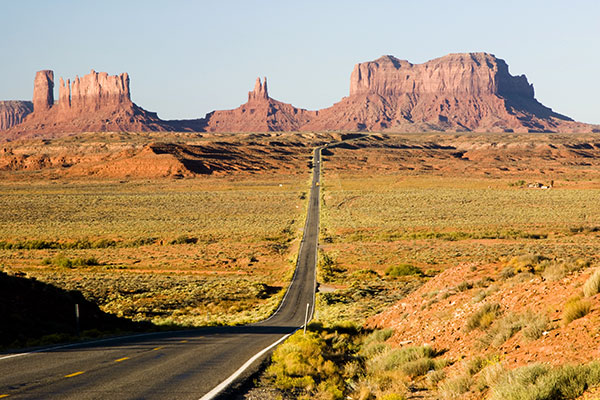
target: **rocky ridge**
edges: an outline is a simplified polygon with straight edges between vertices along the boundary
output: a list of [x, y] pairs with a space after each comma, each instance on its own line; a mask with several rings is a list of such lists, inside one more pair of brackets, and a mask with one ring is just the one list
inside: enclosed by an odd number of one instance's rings
[[357, 64], [351, 74], [349, 95], [330, 107], [316, 111], [305, 110], [271, 98], [268, 93], [267, 80], [256, 79], [254, 90], [248, 93], [248, 101], [236, 109], [214, 111], [199, 119], [172, 121], [162, 121], [158, 116], [139, 107], [131, 101], [128, 73], [112, 76], [94, 71], [80, 78], [59, 80], [59, 99], [56, 105], [53, 96], [54, 74], [49, 70], [38, 71], [34, 85], [33, 112], [25, 118], [26, 110], [4, 111], [6, 122], [0, 128], [5, 129], [19, 123], [1, 136], [6, 140], [27, 137], [51, 137], [87, 131], [166, 131], [229, 132], [308, 131], [369, 131], [392, 132], [464, 131], [491, 132], [600, 132], [600, 127], [577, 122], [548, 108], [536, 100], [533, 87], [524, 75], [512, 76], [505, 61], [489, 53], [461, 53], [448, 55], [418, 65], [388, 55], [372, 61]]

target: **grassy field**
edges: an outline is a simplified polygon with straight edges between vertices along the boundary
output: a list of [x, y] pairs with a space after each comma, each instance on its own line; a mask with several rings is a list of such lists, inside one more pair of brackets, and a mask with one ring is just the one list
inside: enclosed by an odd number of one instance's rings
[[0, 185], [0, 266], [8, 272], [20, 272], [67, 289], [77, 289], [99, 304], [104, 311], [138, 320], [149, 320], [161, 324], [197, 325], [248, 322], [267, 316], [276, 306], [292, 273], [305, 213], [305, 200], [309, 178], [307, 174], [266, 177], [218, 178], [124, 182], [100, 181], [89, 183], [63, 181], [37, 184], [7, 183]]
[[597, 231], [600, 224], [600, 201], [598, 189], [560, 189], [542, 190], [511, 186], [511, 181], [492, 181], [488, 184], [480, 179], [437, 178], [425, 177], [419, 179], [393, 175], [370, 176], [326, 174], [324, 181], [324, 201], [322, 237], [328, 253], [343, 269], [372, 268], [382, 273], [390, 264], [403, 262], [412, 263], [424, 269], [439, 269], [462, 261], [490, 262], [522, 252], [533, 252], [575, 257], [597, 253]]

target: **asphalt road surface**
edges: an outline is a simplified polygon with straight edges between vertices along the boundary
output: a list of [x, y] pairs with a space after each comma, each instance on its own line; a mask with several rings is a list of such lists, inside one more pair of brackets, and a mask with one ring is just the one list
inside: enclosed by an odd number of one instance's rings
[[[313, 313], [315, 289], [315, 275], [319, 221], [320, 148], [314, 151], [314, 171], [305, 228], [294, 278], [278, 311], [267, 320], [251, 325], [239, 327], [215, 327], [173, 332], [147, 334], [55, 348], [29, 353], [0, 354], [0, 399], [194, 399], [209, 398], [217, 387], [258, 353], [293, 332], [304, 324], [309, 303], [309, 319]], [[266, 352], [251, 365], [255, 368], [266, 356]], [[249, 374], [248, 369], [238, 380]]]

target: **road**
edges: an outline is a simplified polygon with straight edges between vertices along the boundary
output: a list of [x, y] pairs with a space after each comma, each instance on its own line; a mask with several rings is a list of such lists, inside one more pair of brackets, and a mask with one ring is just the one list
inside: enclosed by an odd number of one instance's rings
[[[213, 327], [182, 331], [147, 334], [44, 350], [31, 353], [0, 354], [0, 398], [21, 399], [198, 399], [211, 397], [211, 391], [230, 376], [256, 354], [293, 332], [304, 324], [308, 303], [312, 317], [315, 292], [315, 273], [319, 224], [320, 152], [320, 148], [314, 150], [314, 170], [305, 227], [295, 274], [291, 284], [277, 312], [267, 320], [251, 325], [239, 327]], [[253, 364], [253, 368], [269, 354], [267, 352]]]

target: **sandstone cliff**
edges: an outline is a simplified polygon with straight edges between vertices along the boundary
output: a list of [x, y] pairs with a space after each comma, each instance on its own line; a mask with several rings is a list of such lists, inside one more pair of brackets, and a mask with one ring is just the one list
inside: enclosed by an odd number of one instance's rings
[[60, 78], [58, 103], [54, 104], [53, 95], [54, 80], [52, 71], [38, 71], [34, 83], [33, 112], [20, 124], [12, 128], [1, 136], [5, 139], [44, 136], [50, 137], [64, 134], [91, 131], [161, 131], [174, 129], [171, 125], [159, 119], [156, 113], [149, 112], [139, 107], [130, 100], [129, 75], [125, 73], [119, 75], [111, 76], [104, 72], [99, 73], [92, 70], [90, 74], [81, 77], [77, 77], [72, 81]]
[[268, 93], [266, 76], [263, 83], [257, 78], [254, 90], [248, 93], [248, 102], [233, 110], [215, 111], [206, 115], [204, 130], [211, 132], [256, 132], [279, 131], [294, 131], [298, 130], [316, 116], [316, 112], [297, 108], [291, 105], [270, 98]]
[[33, 110], [33, 103], [28, 101], [0, 101], [0, 131], [8, 129], [22, 122], [25, 117], [30, 114]]

